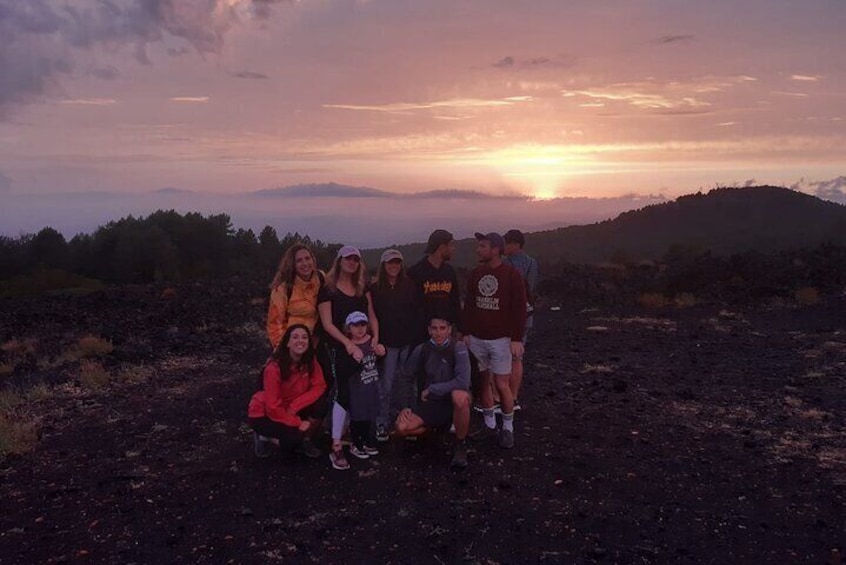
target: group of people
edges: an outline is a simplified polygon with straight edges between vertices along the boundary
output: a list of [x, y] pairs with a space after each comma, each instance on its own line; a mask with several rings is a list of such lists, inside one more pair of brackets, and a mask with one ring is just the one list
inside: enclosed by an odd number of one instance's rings
[[[299, 450], [310, 458], [323, 456], [313, 439], [331, 413], [331, 465], [340, 471], [351, 468], [341, 439], [346, 429], [350, 433], [349, 455], [364, 460], [379, 454], [378, 443], [390, 440], [391, 433], [411, 439], [431, 429], [453, 428], [456, 437], [451, 465], [467, 467], [467, 437], [474, 441], [496, 440], [503, 449], [514, 447], [514, 418], [522, 376], [522, 357], [532, 318], [535, 285], [538, 279], [537, 262], [522, 251], [525, 241], [520, 230], [511, 230], [504, 235], [476, 233], [478, 266], [470, 273], [462, 301], [457, 274], [450, 262], [456, 245], [452, 233], [439, 228], [430, 234], [423, 258], [406, 270], [402, 253], [394, 248], [383, 251], [375, 280], [370, 281], [359, 249], [343, 245], [326, 274], [319, 270], [312, 249], [298, 242], [287, 250], [272, 281], [266, 332], [273, 351], [262, 372], [260, 386], [249, 403], [248, 414], [258, 457], [270, 457], [275, 447]], [[484, 421], [478, 430], [469, 434], [473, 388], [476, 392]], [[501, 427], [497, 427], [496, 413], [501, 412]]]

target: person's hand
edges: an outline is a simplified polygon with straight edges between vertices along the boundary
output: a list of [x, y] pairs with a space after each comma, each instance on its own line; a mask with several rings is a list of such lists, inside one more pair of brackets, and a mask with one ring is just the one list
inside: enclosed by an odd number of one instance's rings
[[363, 358], [363, 354], [361, 350], [358, 346], [351, 342], [346, 345], [346, 351], [356, 362], [360, 362]]
[[428, 400], [429, 392], [428, 388], [426, 389], [424, 389], [421, 394], [421, 401], [425, 402], [426, 401]]
[[310, 421], [306, 420], [302, 420], [299, 425], [298, 427], [299, 431], [303, 432], [307, 432], [311, 427], [311, 425]]
[[521, 341], [511, 341], [511, 345], [510, 347], [512, 356], [516, 358], [522, 358], [524, 350], [523, 345]]
[[464, 335], [460, 331], [456, 331], [455, 334], [455, 338], [456, 342], [465, 340], [464, 339]]
[[386, 353], [386, 349], [384, 345], [380, 344], [376, 344], [374, 347], [374, 353], [378, 356], [384, 356]]
[[461, 338], [465, 346], [469, 348], [470, 344], [470, 335], [465, 335]]

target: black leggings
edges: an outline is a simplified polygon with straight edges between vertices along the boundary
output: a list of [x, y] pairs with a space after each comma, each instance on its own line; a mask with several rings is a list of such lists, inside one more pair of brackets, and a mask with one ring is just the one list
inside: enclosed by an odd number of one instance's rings
[[[296, 427], [287, 425], [264, 416], [260, 418], [249, 418], [248, 421], [254, 431], [261, 435], [278, 439], [281, 447], [295, 447], [301, 444], [306, 435]], [[328, 407], [328, 402], [325, 394], [312, 404], [300, 410], [297, 414], [301, 419], [311, 419], [322, 420], [326, 415]]]
[[370, 438], [372, 425], [370, 420], [355, 420], [350, 422], [350, 432], [352, 441], [355, 446], [360, 449], [365, 445], [370, 443]]

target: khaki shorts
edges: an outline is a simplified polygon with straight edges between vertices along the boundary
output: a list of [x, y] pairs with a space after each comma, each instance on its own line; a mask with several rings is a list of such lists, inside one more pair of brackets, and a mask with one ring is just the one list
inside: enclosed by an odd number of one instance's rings
[[510, 337], [506, 337], [489, 340], [480, 339], [474, 336], [470, 336], [469, 341], [469, 350], [477, 359], [480, 371], [490, 371], [495, 375], [507, 375], [511, 373], [512, 367], [511, 341]]

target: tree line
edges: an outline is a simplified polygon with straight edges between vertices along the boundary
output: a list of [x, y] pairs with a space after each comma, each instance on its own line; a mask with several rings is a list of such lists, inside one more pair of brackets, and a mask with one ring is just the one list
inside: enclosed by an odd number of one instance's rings
[[274, 227], [267, 226], [257, 235], [250, 229], [234, 229], [229, 216], [225, 214], [205, 216], [199, 213], [181, 214], [173, 210], [161, 210], [144, 217], [129, 216], [102, 226], [90, 234], [79, 234], [68, 240], [57, 230], [47, 226], [34, 234], [22, 235], [16, 238], [0, 236], [0, 280], [31, 278], [48, 273], [63, 273], [98, 281], [117, 284], [163, 282], [183, 282], [189, 280], [237, 276], [263, 279], [271, 276], [285, 250], [296, 241], [304, 241], [312, 247], [321, 266], [330, 264], [341, 245], [327, 243], [294, 233], [288, 233], [280, 239]]

